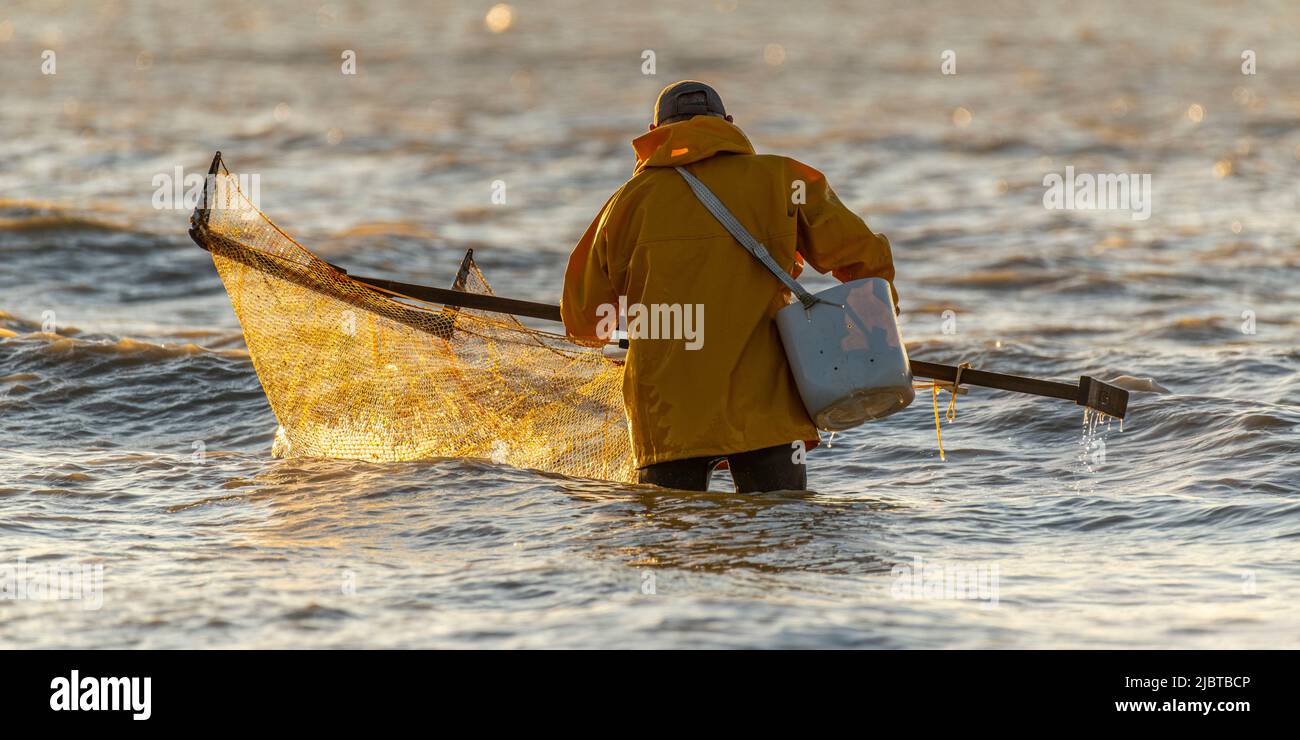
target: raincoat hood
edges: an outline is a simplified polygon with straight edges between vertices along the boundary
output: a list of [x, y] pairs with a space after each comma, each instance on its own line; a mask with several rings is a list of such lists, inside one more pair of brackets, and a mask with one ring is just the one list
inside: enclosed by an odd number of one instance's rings
[[742, 131], [738, 127], [722, 118], [706, 115], [699, 115], [686, 121], [660, 126], [634, 139], [632, 143], [637, 157], [635, 172], [639, 172], [648, 167], [661, 167], [685, 165], [706, 159], [720, 153], [754, 154], [753, 146]]

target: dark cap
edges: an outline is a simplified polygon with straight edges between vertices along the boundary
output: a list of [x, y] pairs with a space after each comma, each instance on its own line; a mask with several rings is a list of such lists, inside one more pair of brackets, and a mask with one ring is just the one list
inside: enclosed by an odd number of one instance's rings
[[713, 115], [725, 118], [726, 112], [720, 97], [712, 87], [704, 83], [691, 80], [685, 80], [671, 84], [662, 90], [656, 102], [654, 122], [657, 126], [688, 119], [696, 115]]

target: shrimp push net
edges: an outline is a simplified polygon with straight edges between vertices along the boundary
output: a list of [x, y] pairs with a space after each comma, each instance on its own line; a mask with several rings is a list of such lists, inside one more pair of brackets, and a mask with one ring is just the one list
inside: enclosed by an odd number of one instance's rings
[[[246, 197], [217, 154], [191, 226], [191, 237], [209, 251], [241, 325], [250, 357], [279, 425], [272, 448], [276, 457], [319, 457], [387, 461], [451, 457], [475, 458], [578, 477], [630, 482], [635, 474], [622, 395], [623, 367], [603, 357], [600, 347], [579, 344], [563, 336], [529, 328], [507, 314], [428, 304], [379, 291], [357, 281], [304, 248], [275, 225]], [[454, 288], [491, 295], [489, 284], [467, 253]]]

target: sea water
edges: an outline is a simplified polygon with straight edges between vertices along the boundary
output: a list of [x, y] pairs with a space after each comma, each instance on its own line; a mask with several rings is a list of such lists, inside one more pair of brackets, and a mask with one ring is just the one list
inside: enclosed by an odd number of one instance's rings
[[[837, 3], [517, 4], [513, 26], [491, 33], [480, 5], [417, 2], [309, 10], [233, 0], [195, 16], [169, 4], [91, 4], [55, 13], [43, 4], [8, 4], [0, 14], [0, 63], [5, 71], [0, 156], [0, 563], [68, 579], [103, 568], [98, 609], [44, 590], [0, 593], [0, 647], [546, 647], [1300, 647], [1300, 375], [1300, 259], [1296, 247], [1298, 29], [1277, 5], [1229, 12], [1217, 3], [1110, 3], [996, 14], [967, 3], [878, 5], [868, 13]], [[808, 454], [810, 493], [777, 495], [691, 494], [558, 478], [476, 459], [394, 464], [272, 458], [276, 426], [210, 257], [186, 238], [188, 210], [154, 207], [155, 175], [203, 172], [217, 148], [235, 173], [259, 176], [262, 207], [286, 231], [326, 258], [360, 273], [447, 286], [468, 247], [500, 294], [556, 302], [567, 255], [602, 204], [633, 170], [630, 139], [644, 130], [658, 88], [683, 76], [712, 80], [759, 151], [788, 154], [824, 171], [840, 198], [892, 241], [904, 332], [912, 357], [1076, 383], [1079, 375], [1151, 377], [1170, 393], [1133, 393], [1126, 428], [1084, 425], [1073, 403], [972, 388], [943, 438], [947, 461], [939, 460], [929, 402], [842, 434]], [[1149, 220], [1120, 211], [1045, 209], [1043, 178], [1070, 166], [1087, 173], [1152, 174]], [[946, 598], [947, 588], [898, 596], [898, 571], [987, 574], [994, 599]], [[41, 75], [42, 50], [58, 52], [57, 75]], [[1258, 74], [1242, 75], [1240, 54], [1258, 52]], [[338, 55], [355, 50], [358, 74], [343, 75]], [[641, 74], [646, 46], [657, 51], [657, 73]], [[956, 75], [941, 73], [941, 53], [952, 49]], [[805, 271], [811, 291], [829, 283]]]

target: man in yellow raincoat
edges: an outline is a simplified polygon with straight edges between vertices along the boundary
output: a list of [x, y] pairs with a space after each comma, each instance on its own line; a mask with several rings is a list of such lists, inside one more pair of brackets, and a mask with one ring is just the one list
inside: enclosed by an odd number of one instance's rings
[[639, 481], [683, 490], [707, 490], [710, 474], [725, 459], [739, 491], [801, 490], [807, 487], [803, 452], [817, 444], [818, 434], [798, 394], [773, 317], [789, 300], [789, 292], [724, 229], [673, 168], [681, 165], [703, 182], [768, 250], [779, 265], [797, 276], [805, 261], [820, 273], [830, 272], [842, 282], [871, 277], [894, 281], [890, 243], [840, 202], [819, 171], [787, 157], [757, 154], [712, 87], [692, 80], [667, 86], [659, 95], [649, 132], [633, 140], [637, 163], [632, 177], [609, 199], [572, 252], [565, 275], [561, 310], [567, 333], [578, 339], [610, 340], [614, 313], [624, 312], [629, 339], [623, 387]]

